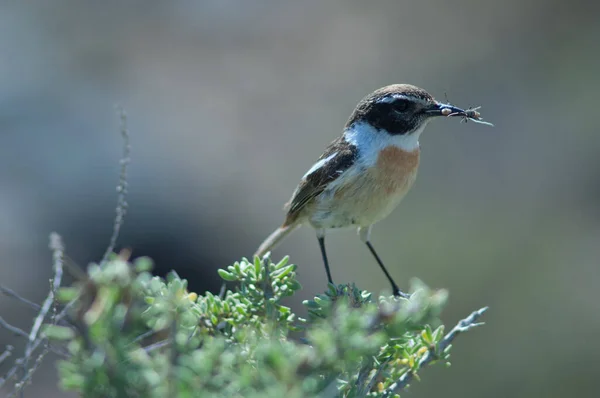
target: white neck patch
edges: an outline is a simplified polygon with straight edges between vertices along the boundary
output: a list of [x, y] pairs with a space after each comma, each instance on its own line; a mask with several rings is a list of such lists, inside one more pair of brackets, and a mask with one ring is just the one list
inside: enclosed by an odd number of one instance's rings
[[368, 123], [362, 122], [353, 125], [344, 131], [344, 139], [358, 148], [361, 157], [367, 164], [373, 164], [376, 162], [379, 152], [383, 149], [389, 146], [395, 146], [407, 152], [411, 152], [419, 148], [419, 138], [429, 121], [425, 121], [418, 129], [409, 134], [401, 135], [391, 135], [383, 131], [379, 131]]

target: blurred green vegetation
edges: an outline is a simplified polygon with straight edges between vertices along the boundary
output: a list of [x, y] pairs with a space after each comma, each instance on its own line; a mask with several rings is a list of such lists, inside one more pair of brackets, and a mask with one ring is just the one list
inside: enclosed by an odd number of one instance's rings
[[[275, 264], [268, 259], [249, 261], [244, 259], [218, 272], [223, 279], [234, 284], [234, 290], [223, 290], [220, 295], [190, 293], [187, 289], [187, 282], [172, 272], [166, 280], [149, 274], [153, 262], [143, 256], [131, 263], [116, 255], [104, 265], [90, 265], [86, 278], [75, 285], [58, 290], [57, 297], [70, 306], [68, 319], [71, 325], [47, 325], [44, 331], [53, 344], [65, 344], [70, 354], [58, 364], [61, 387], [87, 397], [274, 397], [395, 397], [421, 374], [422, 367], [437, 361], [448, 363], [451, 342], [457, 334], [480, 324], [475, 322], [485, 309], [475, 312], [447, 334], [439, 319], [448, 294], [443, 290], [433, 291], [418, 281], [413, 282], [409, 299], [382, 296], [377, 299], [353, 285], [330, 286], [325, 293], [304, 302], [309, 314], [307, 319], [299, 318], [281, 301], [299, 292], [301, 286], [296, 279], [296, 266], [289, 264], [287, 257]], [[294, 339], [289, 332], [299, 332]]]

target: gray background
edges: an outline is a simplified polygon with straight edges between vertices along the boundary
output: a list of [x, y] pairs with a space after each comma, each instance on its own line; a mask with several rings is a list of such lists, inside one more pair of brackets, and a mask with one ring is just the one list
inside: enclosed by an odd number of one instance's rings
[[[442, 119], [431, 123], [421, 140], [422, 160], [418, 182], [400, 207], [374, 230], [373, 241], [402, 287], [414, 276], [435, 287], [449, 288], [450, 300], [443, 321], [452, 324], [478, 306], [490, 305], [486, 326], [455, 342], [452, 368], [435, 367], [422, 372], [423, 382], [412, 385], [411, 397], [597, 397], [600, 360], [598, 286], [600, 282], [600, 136], [597, 125], [600, 59], [600, 7], [584, 1], [313, 1], [65, 1], [1, 1], [0, 6], [0, 281], [33, 300], [42, 301], [52, 268], [46, 238], [52, 230], [63, 235], [71, 258], [83, 265], [101, 257], [111, 232], [121, 143], [113, 104], [120, 102], [128, 110], [133, 152], [130, 174], [130, 210], [120, 243], [157, 259], [160, 274], [174, 267], [199, 291], [219, 289], [215, 269], [251, 254], [262, 239], [284, 219], [281, 208], [302, 175], [340, 130], [358, 100], [374, 89], [392, 83], [409, 82], [459, 106], [483, 105], [482, 113], [496, 128]], [[353, 231], [334, 233], [327, 238], [333, 275], [337, 282], [356, 281], [363, 288], [381, 292], [388, 284]], [[289, 253], [305, 288], [294, 305], [325, 288], [325, 276], [313, 231], [306, 227], [293, 234], [275, 253], [276, 258]], [[26, 396], [65, 396], [56, 386], [55, 371], [50, 362], [36, 377]], [[10, 321], [28, 329], [33, 314], [16, 302], [0, 296], [0, 313]], [[4, 331], [0, 331], [0, 344], [14, 340]]]

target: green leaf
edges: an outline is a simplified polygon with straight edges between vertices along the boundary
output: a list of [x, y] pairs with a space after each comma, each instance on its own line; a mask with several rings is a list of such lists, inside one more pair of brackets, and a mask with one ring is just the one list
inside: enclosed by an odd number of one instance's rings
[[167, 274], [167, 275], [166, 279], [168, 283], [170, 283], [176, 280], [178, 280], [180, 279], [176, 271], [172, 270]]
[[444, 336], [444, 333], [445, 329], [444, 325], [440, 325], [433, 333], [433, 338], [434, 342], [439, 343]]
[[422, 332], [421, 335], [421, 336], [423, 340], [426, 344], [431, 345], [434, 341], [433, 335], [432, 333], [431, 326], [429, 325], [425, 325], [425, 327]]
[[152, 270], [154, 266], [154, 264], [152, 260], [148, 257], [140, 257], [135, 260], [134, 265], [136, 272], [140, 273], [143, 272], [148, 272]]
[[66, 303], [71, 301], [77, 298], [80, 293], [80, 289], [76, 287], [62, 287], [57, 291], [56, 296], [56, 300], [62, 303]]
[[44, 325], [42, 330], [46, 337], [52, 340], [66, 341], [75, 338], [75, 332], [71, 329], [67, 327], [60, 326], [54, 325]]
[[237, 280], [236, 276], [229, 272], [223, 269], [218, 269], [217, 271], [219, 275], [223, 280], [232, 282]]
[[315, 308], [320, 308], [320, 306], [316, 301], [312, 300], [305, 300], [301, 303], [308, 308], [312, 308], [317, 309]]
[[276, 278], [281, 279], [296, 269], [296, 265], [292, 265], [294, 264], [281, 268], [278, 268], [278, 270], [272, 274]]
[[279, 260], [281, 261], [275, 265], [275, 269], [278, 270], [282, 268], [287, 264], [289, 260], [289, 256], [286, 256], [281, 259], [283, 260]]
[[[255, 272], [257, 276], [260, 276], [261, 274], [261, 270], [263, 267], [263, 266], [262, 262], [258, 256], [255, 256], [254, 261]], [[267, 261], [269, 260], [264, 260]]]

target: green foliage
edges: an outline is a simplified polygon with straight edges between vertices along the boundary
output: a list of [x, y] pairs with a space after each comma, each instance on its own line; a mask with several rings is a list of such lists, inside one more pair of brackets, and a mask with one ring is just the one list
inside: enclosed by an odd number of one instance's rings
[[440, 344], [444, 338], [444, 329], [438, 318], [447, 296], [445, 291], [432, 291], [418, 281], [412, 284], [411, 298], [377, 297], [350, 285], [328, 286], [326, 293], [304, 302], [308, 312], [307, 319], [298, 318], [282, 301], [300, 290], [295, 265], [289, 265], [287, 257], [278, 263], [256, 258], [251, 262], [245, 259], [219, 271], [219, 275], [235, 287], [217, 296], [208, 292], [201, 296], [188, 292], [186, 282], [173, 273], [164, 280], [149, 274], [152, 264], [148, 258], [137, 259], [133, 264], [115, 255], [107, 264], [89, 267], [87, 280], [74, 287], [64, 288], [56, 295], [65, 302], [79, 296], [70, 309], [71, 326], [46, 326], [45, 333], [55, 342], [61, 341], [67, 345], [70, 357], [59, 364], [61, 387], [88, 397], [327, 397], [394, 396], [394, 383], [404, 376], [415, 376], [420, 367], [427, 363], [424, 358], [447, 361], [449, 344]]

